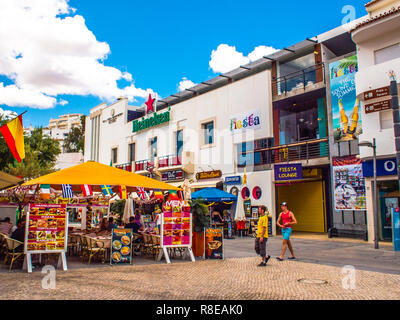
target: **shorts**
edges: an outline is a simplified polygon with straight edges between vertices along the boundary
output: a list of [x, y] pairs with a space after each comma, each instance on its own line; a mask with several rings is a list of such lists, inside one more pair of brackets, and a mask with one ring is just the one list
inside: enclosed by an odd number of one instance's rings
[[260, 238], [256, 238], [255, 241], [255, 250], [257, 254], [264, 258], [266, 257], [266, 246], [268, 238], [264, 238], [262, 242], [260, 244]]
[[284, 228], [283, 230], [282, 228], [282, 233], [284, 241], [285, 240], [289, 240], [292, 232], [292, 228]]

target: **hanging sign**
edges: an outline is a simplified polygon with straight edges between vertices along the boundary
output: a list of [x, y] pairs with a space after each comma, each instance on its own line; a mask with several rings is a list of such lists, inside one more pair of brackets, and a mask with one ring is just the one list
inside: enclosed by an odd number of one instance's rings
[[390, 95], [389, 90], [389, 86], [381, 88], [380, 88], [364, 92], [364, 99], [365, 101], [381, 97]]
[[132, 260], [132, 229], [113, 228], [112, 230], [111, 247], [111, 251], [110, 264], [131, 264]]
[[199, 180], [207, 179], [218, 178], [222, 176], [222, 171], [220, 170], [215, 170], [213, 171], [208, 171], [200, 172], [196, 173], [196, 179]]
[[205, 259], [223, 259], [223, 229], [221, 228], [206, 228], [205, 233]]
[[365, 105], [365, 113], [367, 114], [391, 109], [391, 100], [383, 100], [385, 101], [381, 101], [370, 104]]

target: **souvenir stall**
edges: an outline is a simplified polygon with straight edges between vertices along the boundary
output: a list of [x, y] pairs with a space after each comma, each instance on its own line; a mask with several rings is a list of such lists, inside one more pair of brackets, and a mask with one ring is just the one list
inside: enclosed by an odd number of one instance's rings
[[[136, 174], [98, 163], [90, 161], [85, 163], [55, 172], [24, 183], [24, 187], [36, 186], [36, 192], [42, 194], [48, 193], [49, 197], [40, 201], [36, 198], [35, 203], [30, 203], [26, 218], [26, 237], [24, 245], [24, 251], [25, 255], [24, 268], [31, 272], [32, 268], [31, 256], [35, 254], [46, 254], [59, 253], [59, 266], [67, 271], [66, 252], [71, 249], [68, 243], [68, 224], [69, 220], [67, 207], [71, 209], [78, 208], [78, 210], [70, 210], [74, 215], [74, 219], [85, 225], [87, 231], [97, 225], [100, 219], [106, 215], [108, 211], [107, 202], [95, 197], [102, 192], [107, 201], [117, 193], [121, 199], [127, 199], [129, 194], [135, 192], [139, 194], [143, 191], [147, 193], [151, 190], [171, 190], [180, 191], [180, 189], [168, 184]], [[89, 258], [89, 262], [94, 255], [102, 255], [103, 263], [111, 245], [110, 263], [131, 263], [131, 259], [126, 258], [131, 255], [132, 245], [129, 235], [129, 229], [112, 229], [112, 237], [116, 238], [111, 243], [111, 236], [104, 237], [92, 233], [84, 236], [85, 240], [85, 254]], [[64, 200], [55, 201], [50, 197], [50, 190], [62, 193]], [[81, 205], [85, 205], [86, 212], [86, 222], [81, 221], [85, 214]], [[98, 243], [103, 241], [103, 246], [98, 247]], [[84, 204], [80, 198], [84, 198], [87, 204]]]

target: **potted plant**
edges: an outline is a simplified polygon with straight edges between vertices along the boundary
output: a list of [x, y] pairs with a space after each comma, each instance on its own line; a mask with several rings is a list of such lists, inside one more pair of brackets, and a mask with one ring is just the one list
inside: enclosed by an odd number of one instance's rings
[[193, 227], [192, 248], [194, 256], [198, 257], [203, 256], [204, 252], [204, 232], [205, 228], [209, 226], [208, 208], [203, 201], [199, 200], [191, 200], [190, 203], [191, 210], [193, 221], [192, 225]]

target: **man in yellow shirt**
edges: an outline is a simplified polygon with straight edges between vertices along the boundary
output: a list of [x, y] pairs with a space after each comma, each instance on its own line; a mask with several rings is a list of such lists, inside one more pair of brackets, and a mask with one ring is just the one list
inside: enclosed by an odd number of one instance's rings
[[255, 240], [255, 249], [256, 253], [260, 255], [262, 257], [262, 261], [261, 262], [258, 266], [263, 267], [261, 266], [266, 266], [266, 264], [270, 258], [270, 255], [266, 256], [266, 245], [268, 238], [268, 217], [266, 214], [266, 207], [262, 205], [263, 206], [259, 206], [258, 212], [259, 214], [259, 218], [257, 232], [257, 236]]

